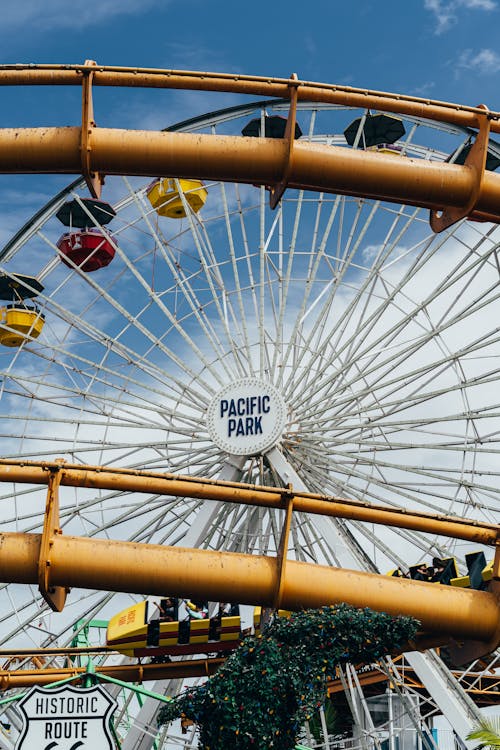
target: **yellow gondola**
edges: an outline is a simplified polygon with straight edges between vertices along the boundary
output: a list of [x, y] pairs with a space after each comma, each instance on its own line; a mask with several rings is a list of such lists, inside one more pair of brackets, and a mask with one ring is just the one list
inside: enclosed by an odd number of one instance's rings
[[147, 193], [148, 200], [159, 215], [175, 219], [184, 218], [186, 215], [185, 205], [181, 197], [181, 193], [193, 212], [197, 213], [202, 208], [206, 201], [207, 195], [207, 191], [202, 182], [198, 180], [181, 179], [177, 180], [169, 178], [160, 178], [151, 184]]
[[19, 347], [25, 340], [36, 339], [40, 334], [44, 325], [44, 317], [35, 304], [28, 305], [24, 300], [35, 298], [43, 289], [43, 285], [34, 277], [10, 273], [12, 274], [0, 274], [0, 299], [10, 302], [0, 307], [0, 344], [9, 347]]
[[0, 345], [11, 347], [18, 347], [27, 339], [36, 339], [40, 334], [44, 325], [44, 317], [36, 307], [28, 307], [21, 304], [13, 304], [0, 307]]
[[371, 146], [366, 148], [367, 151], [385, 154], [395, 156], [404, 156], [402, 147], [395, 144], [390, 144], [384, 143]]

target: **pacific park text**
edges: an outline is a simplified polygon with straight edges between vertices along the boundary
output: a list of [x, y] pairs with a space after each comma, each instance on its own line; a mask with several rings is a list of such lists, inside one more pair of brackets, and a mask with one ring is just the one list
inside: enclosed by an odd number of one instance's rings
[[258, 435], [263, 434], [262, 425], [262, 415], [270, 412], [270, 395], [258, 396], [250, 396], [233, 399], [221, 399], [220, 404], [220, 418], [228, 418], [228, 437], [235, 436], [241, 436]]

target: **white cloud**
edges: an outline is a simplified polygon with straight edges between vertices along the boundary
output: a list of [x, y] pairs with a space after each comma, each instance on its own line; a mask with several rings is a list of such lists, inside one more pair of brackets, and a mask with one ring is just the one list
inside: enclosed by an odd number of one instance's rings
[[436, 88], [436, 83], [433, 81], [427, 81], [414, 88], [412, 93], [416, 96], [421, 97], [428, 96], [431, 91]]
[[445, 4], [440, 1], [442, 0], [424, 0], [424, 7], [434, 13], [437, 24], [434, 33], [439, 34], [446, 30], [456, 19], [456, 18], [451, 8], [455, 3], [449, 3]]
[[159, 0], [142, 0], [141, 4], [133, 0], [79, 0], [74, 0], [70, 5], [64, 0], [47, 0], [43, 4], [36, 0], [26, 0], [23, 4], [13, 0], [2, 0], [2, 25], [4, 29], [11, 29], [27, 25], [36, 24], [38, 29], [42, 30], [62, 28], [74, 28], [77, 19], [78, 28], [103, 22], [119, 16], [143, 13], [145, 9], [156, 5], [160, 7], [165, 5]]
[[494, 10], [496, 7], [496, 2], [493, 0], [461, 0], [460, 5], [467, 8], [473, 9], [490, 10]]
[[471, 49], [467, 49], [462, 52], [457, 63], [457, 68], [471, 70], [479, 70], [483, 73], [497, 73], [500, 69], [500, 54], [490, 49], [486, 48], [475, 52]]
[[440, 34], [446, 31], [453, 25], [458, 22], [458, 14], [462, 9], [469, 10], [477, 10], [492, 11], [496, 10], [498, 6], [496, 0], [424, 0], [424, 8], [432, 12], [436, 21], [435, 33]]

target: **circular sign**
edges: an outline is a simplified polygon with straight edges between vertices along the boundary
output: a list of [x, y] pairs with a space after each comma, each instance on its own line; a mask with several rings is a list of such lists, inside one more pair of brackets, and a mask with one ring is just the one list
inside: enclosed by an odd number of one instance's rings
[[285, 427], [287, 414], [285, 402], [275, 387], [268, 383], [251, 377], [235, 381], [218, 392], [209, 405], [207, 413], [207, 427], [212, 440], [218, 447], [231, 454], [238, 455], [253, 455], [262, 453], [273, 447], [280, 438]]

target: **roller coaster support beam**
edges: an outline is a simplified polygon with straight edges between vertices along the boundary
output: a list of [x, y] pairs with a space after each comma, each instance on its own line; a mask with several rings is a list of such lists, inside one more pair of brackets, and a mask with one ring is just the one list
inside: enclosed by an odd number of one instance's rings
[[[102, 66], [90, 60], [83, 64], [16, 64], [0, 66], [0, 86], [59, 86], [84, 86], [86, 74], [92, 74], [93, 86], [212, 91], [244, 95], [290, 99], [296, 89], [298, 102], [314, 102], [385, 111], [453, 124], [463, 127], [478, 127], [477, 118], [481, 114], [480, 108], [401, 94], [302, 80], [293, 75], [291, 79], [226, 73], [113, 66]], [[500, 133], [500, 113], [491, 111], [490, 115], [492, 132]]]
[[[214, 673], [226, 659], [218, 657], [209, 659], [198, 659], [178, 661], [161, 664], [134, 664], [107, 666], [95, 666], [96, 675], [118, 679], [125, 682], [138, 682], [179, 678], [188, 678], [208, 676]], [[69, 667], [67, 668], [57, 668], [6, 670], [0, 670], [0, 691], [29, 687], [36, 685], [49, 685], [55, 682], [72, 677], [78, 677], [85, 678], [87, 668]]]
[[[410, 615], [419, 619], [424, 633], [436, 637], [436, 641], [446, 642], [449, 636], [455, 639], [472, 639], [485, 643], [485, 651], [494, 649], [500, 641], [500, 601], [494, 593], [461, 589], [421, 582], [288, 560], [281, 582], [279, 561], [272, 557], [83, 538], [59, 535], [54, 538], [51, 554], [50, 584], [56, 586], [158, 595], [190, 596], [199, 599], [237, 601], [243, 604], [260, 604], [273, 607], [277, 591], [281, 591], [281, 607], [288, 609], [316, 608], [325, 604], [346, 602], [358, 607], [368, 607], [395, 615]], [[38, 565], [42, 537], [38, 534], [4, 533], [0, 535], [0, 581], [34, 585], [38, 580]]]
[[[489, 131], [500, 133], [500, 113], [491, 111], [482, 105], [472, 107], [390, 93], [299, 80], [295, 74], [289, 79], [202, 72], [98, 66], [95, 61], [87, 60], [84, 65], [0, 65], [0, 86], [23, 85], [76, 85], [82, 87], [82, 127], [2, 131], [0, 139], [0, 172], [43, 172], [82, 173], [93, 195], [99, 196], [104, 174], [120, 174], [204, 178], [267, 185], [270, 189], [270, 203], [275, 208], [286, 186], [381, 199], [431, 208], [431, 228], [439, 232], [464, 217], [500, 222], [500, 177], [484, 171]], [[216, 136], [107, 130], [95, 128], [92, 104], [92, 86], [111, 86], [214, 91], [290, 99], [290, 110], [285, 138], [276, 140]], [[350, 149], [320, 146], [306, 142], [295, 143], [291, 135], [297, 104], [303, 101], [373, 109], [448, 123], [480, 131], [473, 148], [463, 166], [389, 157]]]
[[43, 597], [52, 609], [56, 611], [62, 611], [68, 591], [63, 587], [54, 587], [50, 585], [51, 550], [55, 535], [62, 533], [60, 528], [58, 491], [61, 477], [60, 468], [51, 468], [48, 479], [48, 487], [44, 520], [44, 524], [40, 548], [40, 554], [38, 568], [38, 577], [39, 589]]
[[335, 517], [408, 529], [465, 540], [476, 544], [495, 545], [500, 542], [500, 527], [464, 518], [420, 513], [337, 497], [294, 491], [292, 487], [281, 488], [257, 486], [233, 482], [226, 482], [174, 475], [165, 473], [159, 474], [131, 470], [69, 464], [58, 461], [41, 463], [0, 460], [0, 482], [10, 482], [49, 485], [52, 470], [57, 470], [60, 486], [80, 487], [184, 497], [281, 509], [288, 508], [293, 500], [293, 511]]
[[[400, 159], [376, 153], [298, 141], [290, 155], [286, 139], [253, 138], [247, 137], [92, 128], [83, 139], [81, 127], [0, 130], [0, 173], [81, 173], [82, 149], [90, 142], [92, 150], [86, 156], [86, 170], [93, 174], [158, 176], [177, 176], [269, 185], [280, 184], [286, 171], [287, 187], [346, 194], [420, 206], [439, 212], [446, 207], [471, 210], [469, 216], [479, 215], [500, 222], [500, 175], [485, 171], [479, 188], [476, 172], [471, 167], [410, 158]], [[471, 195], [475, 200], [471, 207]]]

